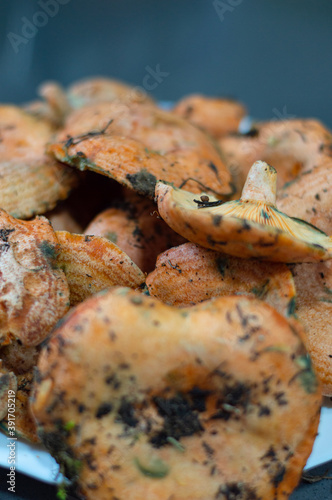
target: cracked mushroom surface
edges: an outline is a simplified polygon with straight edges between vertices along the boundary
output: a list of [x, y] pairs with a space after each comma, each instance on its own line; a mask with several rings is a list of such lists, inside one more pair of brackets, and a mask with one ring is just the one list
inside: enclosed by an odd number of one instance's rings
[[30, 221], [24, 221], [16, 219], [0, 209], [0, 346], [8, 344], [15, 338], [27, 346], [34, 346], [40, 344], [48, 335], [59, 319], [63, 317], [69, 308], [69, 288], [63, 271], [58, 267], [57, 258], [59, 250], [59, 242], [48, 220], [42, 216]]
[[177, 186], [185, 184], [187, 189], [199, 193], [201, 186], [219, 196], [230, 195], [233, 191], [231, 177], [221, 158], [219, 152], [207, 135], [183, 119], [150, 105], [134, 103], [128, 106], [120, 102], [102, 102], [89, 105], [75, 111], [69, 116], [64, 128], [48, 147], [48, 152], [60, 161], [83, 170], [89, 169], [112, 178], [143, 195], [153, 198], [156, 181], [163, 178]]
[[181, 307], [193, 305], [213, 297], [224, 296], [235, 294], [256, 297], [267, 302], [281, 314], [288, 316], [294, 314], [295, 302], [295, 287], [291, 272], [285, 264], [281, 263], [261, 262], [257, 260], [254, 264], [246, 259], [242, 259], [204, 248], [192, 243], [185, 243], [182, 245], [165, 251], [158, 257], [155, 270], [147, 276], [146, 282], [150, 295], [156, 297], [165, 303]]
[[332, 256], [331, 238], [322, 231], [306, 222], [289, 216], [279, 211], [276, 207], [276, 183], [277, 173], [273, 167], [262, 161], [257, 161], [253, 165], [248, 175], [240, 200], [224, 202], [203, 194], [200, 198], [188, 192], [158, 181], [155, 194], [159, 212], [161, 216], [169, 226], [188, 240], [207, 248], [243, 258], [257, 258], [279, 262], [311, 262], [327, 260]]
[[53, 208], [59, 200], [65, 199], [76, 184], [77, 175], [74, 170], [59, 163], [45, 154], [45, 147], [55, 130], [47, 120], [37, 118], [17, 107], [1, 105], [0, 110], [0, 174], [1, 178], [0, 207], [15, 217], [27, 219], [37, 214], [41, 214]]
[[93, 297], [72, 310], [44, 348], [39, 361], [32, 406], [41, 439], [61, 465], [65, 474], [76, 483], [79, 498], [106, 500], [112, 498], [138, 500], [145, 499], [204, 500], [208, 498], [227, 498], [235, 492], [242, 498], [286, 499], [297, 484], [316, 435], [320, 409], [320, 389], [301, 340], [302, 333], [299, 325], [289, 323], [271, 307], [256, 299], [240, 297], [221, 297], [187, 309], [166, 306], [158, 300], [128, 289], [118, 288]]

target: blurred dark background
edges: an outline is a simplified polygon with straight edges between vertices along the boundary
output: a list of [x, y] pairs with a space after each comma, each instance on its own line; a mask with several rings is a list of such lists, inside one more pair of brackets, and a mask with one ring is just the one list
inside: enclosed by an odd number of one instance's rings
[[[279, 0], [274, 2], [263, 0], [169, 0], [165, 1], [147, 0], [138, 1], [130, 0], [0, 0], [0, 102], [21, 102], [34, 99], [37, 85], [43, 80], [54, 79], [66, 85], [74, 80], [90, 75], [108, 75], [142, 86], [147, 82], [156, 98], [164, 100], [176, 100], [185, 94], [194, 92], [235, 97], [247, 104], [251, 115], [257, 118], [275, 118], [279, 116], [317, 117], [332, 128], [331, 95], [332, 79], [332, 0]], [[159, 69], [156, 77], [144, 77]]]

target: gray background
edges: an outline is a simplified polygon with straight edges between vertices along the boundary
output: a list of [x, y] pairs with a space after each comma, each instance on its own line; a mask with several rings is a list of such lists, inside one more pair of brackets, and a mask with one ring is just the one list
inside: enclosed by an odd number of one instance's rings
[[[332, 0], [229, 0], [219, 1], [219, 16], [212, 0], [139, 0], [60, 0], [59, 11], [54, 17], [48, 16], [46, 25], [39, 28], [34, 36], [17, 45], [15, 51], [7, 35], [11, 33], [22, 36], [25, 24], [23, 16], [31, 22], [42, 9], [37, 0], [0, 0], [0, 101], [22, 102], [34, 98], [37, 85], [45, 79], [55, 79], [65, 84], [88, 75], [108, 75], [141, 85], [149, 67], [154, 69], [158, 63], [162, 72], [169, 73], [151, 92], [159, 99], [175, 100], [188, 93], [195, 92], [236, 97], [246, 103], [252, 116], [259, 118], [275, 118], [279, 116], [317, 117], [332, 127], [331, 99], [332, 79]], [[222, 14], [222, 3], [230, 7]], [[44, 19], [36, 17], [41, 24]]]

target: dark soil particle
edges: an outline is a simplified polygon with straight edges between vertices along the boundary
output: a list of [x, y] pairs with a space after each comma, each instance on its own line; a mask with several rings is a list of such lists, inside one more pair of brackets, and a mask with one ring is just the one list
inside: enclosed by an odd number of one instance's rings
[[78, 407], [78, 411], [81, 415], [82, 412], [83, 414], [86, 409], [85, 405], [83, 404], [79, 404]]
[[99, 407], [96, 413], [96, 418], [100, 419], [101, 418], [109, 414], [112, 410], [112, 405], [109, 403], [102, 403]]
[[114, 390], [118, 390], [120, 388], [121, 384], [121, 383], [117, 377], [116, 374], [111, 374], [105, 378], [105, 383], [108, 385], [112, 386]]
[[209, 460], [210, 459], [214, 456], [215, 451], [209, 444], [204, 441], [203, 440], [202, 445], [204, 450]]
[[253, 489], [244, 483], [237, 483], [226, 483], [220, 486], [215, 496], [215, 500], [262, 500], [262, 498], [257, 495], [254, 489]]
[[206, 411], [206, 399], [211, 393], [211, 391], [200, 389], [199, 387], [195, 386], [194, 386], [192, 390], [189, 393], [191, 397], [191, 402], [192, 402], [191, 406], [192, 410], [195, 410], [199, 412], [203, 412]]
[[121, 422], [130, 427], [136, 427], [139, 421], [138, 420], [135, 416], [135, 410], [133, 404], [123, 398], [121, 402], [121, 404], [118, 410], [116, 418], [116, 422]]
[[258, 416], [260, 417], [265, 416], [269, 416], [271, 413], [271, 411], [269, 407], [265, 406], [261, 406], [258, 412]]
[[180, 394], [172, 398], [166, 398], [158, 397], [154, 398], [154, 402], [157, 408], [158, 414], [164, 418], [164, 425], [161, 431], [158, 432], [150, 438], [150, 442], [154, 447], [159, 448], [169, 443], [168, 438], [173, 438], [177, 440], [184, 436], [190, 436], [196, 433], [199, 433], [204, 430], [200, 422], [196, 410], [193, 410], [193, 404], [182, 395]]

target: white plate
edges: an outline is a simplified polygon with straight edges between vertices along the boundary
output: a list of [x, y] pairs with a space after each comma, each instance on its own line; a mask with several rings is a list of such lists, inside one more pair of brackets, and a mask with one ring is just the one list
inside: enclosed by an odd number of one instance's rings
[[[53, 484], [61, 482], [62, 477], [59, 473], [59, 466], [47, 451], [40, 445], [33, 445], [23, 440], [18, 439], [15, 443], [16, 465], [16, 470], [30, 476], [45, 482]], [[307, 470], [332, 460], [332, 404], [327, 398], [322, 409], [318, 433], [312, 452], [306, 464], [305, 469]], [[8, 468], [10, 464], [8, 464], [9, 450], [7, 446], [13, 439], [8, 437], [2, 432], [0, 432], [0, 466]]]

